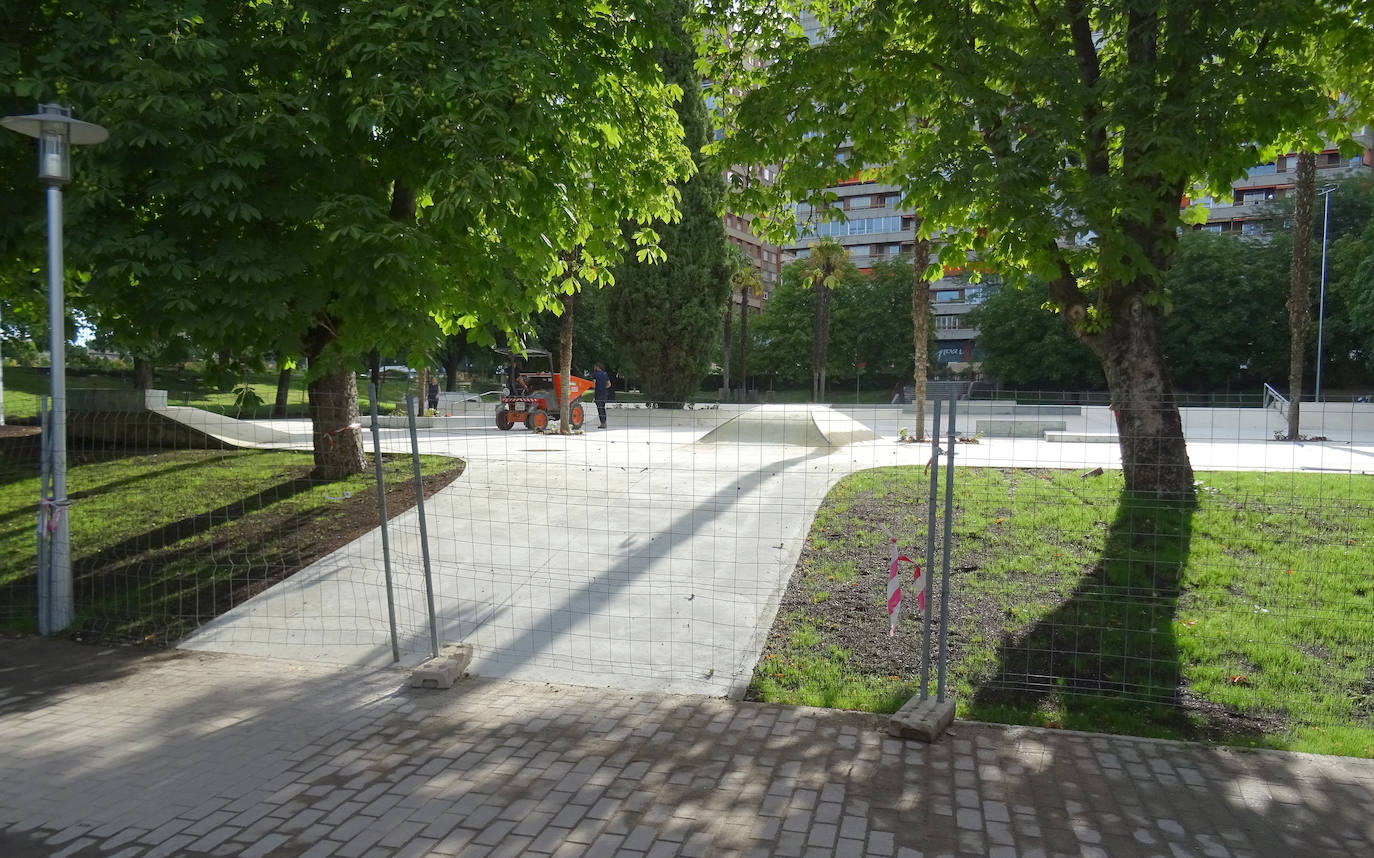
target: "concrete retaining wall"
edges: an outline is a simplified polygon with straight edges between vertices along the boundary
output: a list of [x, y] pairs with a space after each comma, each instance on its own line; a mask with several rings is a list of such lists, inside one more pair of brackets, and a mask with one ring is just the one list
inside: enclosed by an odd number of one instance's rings
[[975, 424], [977, 433], [987, 437], [1042, 438], [1048, 431], [1062, 431], [1067, 427], [1064, 420], [1010, 419], [990, 419], [988, 420], [977, 420]]

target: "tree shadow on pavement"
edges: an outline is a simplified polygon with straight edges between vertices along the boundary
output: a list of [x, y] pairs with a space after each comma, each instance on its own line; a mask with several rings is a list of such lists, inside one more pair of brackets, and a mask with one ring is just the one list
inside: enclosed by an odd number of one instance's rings
[[1306, 755], [1209, 749], [1198, 745], [961, 722], [932, 746], [890, 738], [880, 716], [718, 699], [487, 680], [464, 680], [448, 691], [409, 689], [395, 671], [348, 671], [262, 659], [196, 654], [58, 695], [31, 713], [0, 712], [0, 743], [9, 777], [0, 811], [0, 853], [12, 858], [106, 855], [117, 849], [189, 856], [217, 854], [562, 854], [793, 855], [813, 849], [831, 854], [1110, 854], [1351, 855], [1374, 851], [1374, 763]]

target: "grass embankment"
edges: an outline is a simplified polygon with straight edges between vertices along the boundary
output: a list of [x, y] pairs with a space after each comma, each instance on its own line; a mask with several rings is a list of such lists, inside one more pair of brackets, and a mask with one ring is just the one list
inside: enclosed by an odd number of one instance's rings
[[[167, 391], [169, 404], [190, 406], [245, 419], [261, 419], [271, 416], [276, 396], [277, 375], [273, 373], [250, 374], [239, 381], [249, 385], [263, 404], [240, 409], [234, 389], [220, 390], [210, 388], [199, 374], [190, 370], [157, 370], [153, 388]], [[36, 418], [39, 410], [39, 397], [50, 393], [50, 378], [46, 368], [22, 367], [5, 367], [4, 372], [4, 413], [7, 420], [23, 420]], [[130, 373], [98, 371], [67, 370], [67, 387], [69, 391], [92, 390], [131, 390]], [[378, 398], [379, 414], [388, 414], [402, 407], [407, 390], [415, 391], [415, 382], [395, 374], [385, 374]], [[290, 418], [307, 416], [307, 402], [305, 372], [294, 372], [291, 379], [287, 413]], [[360, 376], [359, 383], [360, 412], [365, 415], [369, 412], [368, 380]]]
[[[170, 641], [378, 525], [374, 471], [327, 483], [311, 478], [312, 454], [295, 452], [175, 450], [136, 455], [98, 454], [73, 456], [69, 472], [70, 521], [77, 628], [118, 639]], [[29, 633], [35, 628], [36, 465], [8, 457], [0, 465], [0, 632]], [[414, 505], [413, 467], [409, 457], [384, 458], [389, 516]], [[460, 475], [460, 460], [426, 455], [420, 458], [428, 494]]]
[[[963, 718], [1357, 755], [1374, 757], [1374, 599], [1367, 558], [1374, 541], [1374, 481], [1362, 476], [1319, 474], [1204, 473], [1195, 509], [1122, 500], [1120, 472], [1085, 478], [1072, 471], [958, 469], [953, 530], [949, 683]], [[898, 535], [907, 554], [923, 560], [928, 478], [919, 468], [865, 471], [841, 481], [821, 506], [754, 679], [753, 695], [766, 700], [890, 712], [919, 690], [920, 631], [908, 572], [903, 619], [895, 638], [889, 638], [886, 612], [887, 542], [882, 525]]]

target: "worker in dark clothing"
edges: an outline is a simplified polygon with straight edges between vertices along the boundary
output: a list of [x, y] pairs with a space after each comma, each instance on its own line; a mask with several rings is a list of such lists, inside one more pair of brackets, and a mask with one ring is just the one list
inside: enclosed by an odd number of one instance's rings
[[593, 378], [594, 384], [594, 401], [597, 409], [599, 421], [599, 428], [606, 429], [607, 421], [606, 403], [610, 392], [610, 379], [601, 364], [597, 363], [594, 368]]

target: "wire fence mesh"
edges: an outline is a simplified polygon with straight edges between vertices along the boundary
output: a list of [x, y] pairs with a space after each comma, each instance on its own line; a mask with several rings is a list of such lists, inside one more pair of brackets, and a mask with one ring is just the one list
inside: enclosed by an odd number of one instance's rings
[[[392, 612], [400, 661], [413, 665], [432, 654], [431, 640], [472, 644], [477, 674], [533, 680], [889, 708], [919, 687], [921, 615], [909, 600], [891, 636], [888, 615], [889, 531], [919, 564], [931, 518], [928, 477], [932, 407], [920, 426], [914, 405], [705, 404], [673, 410], [612, 401], [605, 430], [591, 420], [575, 435], [531, 431], [507, 414], [503, 430], [492, 397], [446, 396], [438, 416], [417, 418], [414, 444], [406, 417], [380, 414], [374, 450], [369, 415], [326, 431], [354, 432], [368, 453], [361, 473], [321, 478], [310, 450], [320, 437], [305, 417], [270, 418], [271, 405], [232, 417], [151, 399], [133, 405], [75, 392], [67, 430], [77, 636], [352, 664], [390, 664]], [[1374, 404], [1303, 403], [1303, 442], [1276, 441], [1286, 421], [1276, 407], [1181, 405], [1197, 501], [1163, 501], [1124, 493], [1116, 415], [1089, 395], [1020, 392], [957, 402], [948, 625], [950, 687], [966, 713], [991, 717], [1012, 706], [1068, 719], [1107, 702], [1157, 708], [1238, 729], [1369, 723], [1374, 711], [1374, 634], [1367, 556], [1374, 533]], [[33, 427], [11, 427], [3, 445], [5, 562], [0, 619], [10, 631], [30, 631], [35, 613], [39, 437]], [[426, 499], [423, 544], [412, 455], [418, 453]], [[425, 577], [425, 547], [432, 575], [433, 633]], [[384, 495], [388, 520], [384, 553], [379, 498]], [[930, 608], [943, 597], [934, 574]]]

